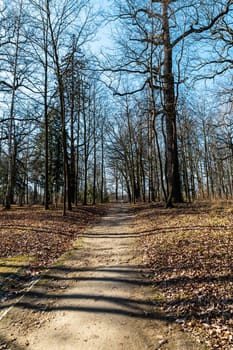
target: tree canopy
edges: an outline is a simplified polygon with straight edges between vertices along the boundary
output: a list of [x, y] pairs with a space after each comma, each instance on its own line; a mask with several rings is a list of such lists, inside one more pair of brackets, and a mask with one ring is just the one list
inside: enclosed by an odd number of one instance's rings
[[[0, 201], [7, 208], [16, 203], [44, 203], [46, 210], [53, 204], [63, 203], [63, 214], [79, 203], [87, 204], [112, 199], [126, 198], [130, 201], [163, 201], [168, 208], [177, 202], [206, 198], [231, 198], [233, 194], [233, 133], [231, 76], [232, 66], [232, 1], [177, 1], [159, 0], [148, 1], [117, 0], [98, 8], [92, 1], [18, 0], [14, 2], [3, 1], [0, 12], [0, 98], [1, 102], [0, 123]], [[111, 47], [102, 51], [95, 49], [95, 38], [106, 32], [107, 27], [112, 34]]]

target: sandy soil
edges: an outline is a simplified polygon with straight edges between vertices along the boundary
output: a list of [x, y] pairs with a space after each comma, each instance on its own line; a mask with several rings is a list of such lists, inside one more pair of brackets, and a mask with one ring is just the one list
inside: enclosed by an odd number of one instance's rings
[[147, 273], [139, 263], [138, 254], [135, 243], [137, 235], [133, 222], [133, 215], [128, 214], [128, 208], [126, 204], [114, 206], [100, 222], [88, 230], [70, 254], [66, 256], [60, 265], [49, 269], [44, 275], [24, 296], [19, 298], [13, 308], [8, 311], [13, 301], [4, 304], [0, 316], [0, 349], [25, 350], [66, 350], [70, 349], [85, 350], [119, 350], [123, 349], [130, 350], [158, 349], [167, 350], [197, 350], [203, 348], [180, 329], [175, 323], [170, 321], [153, 305], [152, 290], [146, 277]]

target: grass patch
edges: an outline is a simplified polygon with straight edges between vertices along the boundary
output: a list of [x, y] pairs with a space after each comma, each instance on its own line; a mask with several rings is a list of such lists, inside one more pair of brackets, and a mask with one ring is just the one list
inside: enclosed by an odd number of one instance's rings
[[3, 259], [0, 259], [0, 276], [1, 278], [1, 274], [5, 274], [10, 273], [8, 274], [14, 273], [18, 271], [23, 268], [28, 267], [30, 264], [34, 259], [34, 258], [30, 256], [18, 255], [19, 256], [15, 256]]
[[0, 300], [3, 301], [9, 297], [9, 296], [13, 295], [22, 288], [26, 281], [25, 277], [27, 276], [27, 272], [31, 263], [33, 262], [34, 258], [30, 256], [19, 255], [17, 256], [9, 257], [4, 259], [0, 259], [0, 289], [1, 287], [0, 296]]

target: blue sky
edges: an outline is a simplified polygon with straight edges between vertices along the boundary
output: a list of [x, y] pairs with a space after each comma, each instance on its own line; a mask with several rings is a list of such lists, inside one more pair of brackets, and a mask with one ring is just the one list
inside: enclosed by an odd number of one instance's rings
[[[104, 24], [99, 28], [99, 30], [95, 39], [91, 46], [95, 53], [97, 53], [108, 48], [112, 46], [110, 25]], [[93, 5], [95, 9], [100, 11], [102, 14], [109, 9], [111, 5], [111, 1], [109, 0], [97, 0], [95, 1], [93, 0]]]

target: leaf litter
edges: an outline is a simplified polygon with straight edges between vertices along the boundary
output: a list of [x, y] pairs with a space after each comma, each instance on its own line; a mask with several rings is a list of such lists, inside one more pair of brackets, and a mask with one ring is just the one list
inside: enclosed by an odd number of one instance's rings
[[155, 289], [155, 303], [170, 317], [187, 331], [191, 332], [200, 342], [204, 342], [210, 349], [233, 350], [233, 344], [233, 220], [233, 202], [220, 204], [202, 203], [180, 206], [170, 209], [165, 209], [161, 206], [153, 204], [135, 205], [133, 210], [136, 214], [136, 227], [140, 234], [140, 244], [143, 248], [144, 263], [150, 271], [150, 275]]
[[13, 206], [11, 210], [7, 211], [3, 210], [0, 211], [0, 285], [1, 289], [0, 296], [0, 301], [5, 301], [6, 299], [19, 293], [30, 280], [41, 273], [47, 266], [55, 262], [62, 254], [71, 249], [76, 239], [83, 233], [87, 226], [94, 223], [100, 216], [104, 214], [109, 205], [102, 205], [74, 207], [72, 212], [68, 212], [66, 216], [62, 216], [61, 209], [55, 209], [45, 210], [40, 206], [22, 206], [24, 207]]
[[[164, 209], [161, 205], [149, 204], [137, 204], [131, 209], [137, 214], [135, 227], [140, 236], [140, 247], [143, 247], [143, 260], [146, 267], [150, 269], [151, 280], [155, 288], [155, 304], [171, 318], [182, 326], [184, 330], [191, 332], [200, 342], [205, 342], [210, 349], [233, 350], [233, 259], [232, 255], [233, 247], [233, 202], [222, 205], [215, 205], [207, 203], [193, 205], [185, 205], [170, 209]], [[66, 217], [61, 217], [61, 211], [57, 209], [46, 211], [41, 207], [37, 206], [14, 207], [9, 211], [0, 211], [0, 268], [0, 280], [1, 290], [0, 299], [4, 300], [4, 294], [12, 295], [19, 292], [20, 288], [70, 248], [78, 236], [82, 234], [86, 227], [91, 224], [106, 211], [108, 206], [97, 206], [91, 207], [79, 207], [68, 213]], [[8, 269], [16, 267], [20, 270], [9, 273]]]

